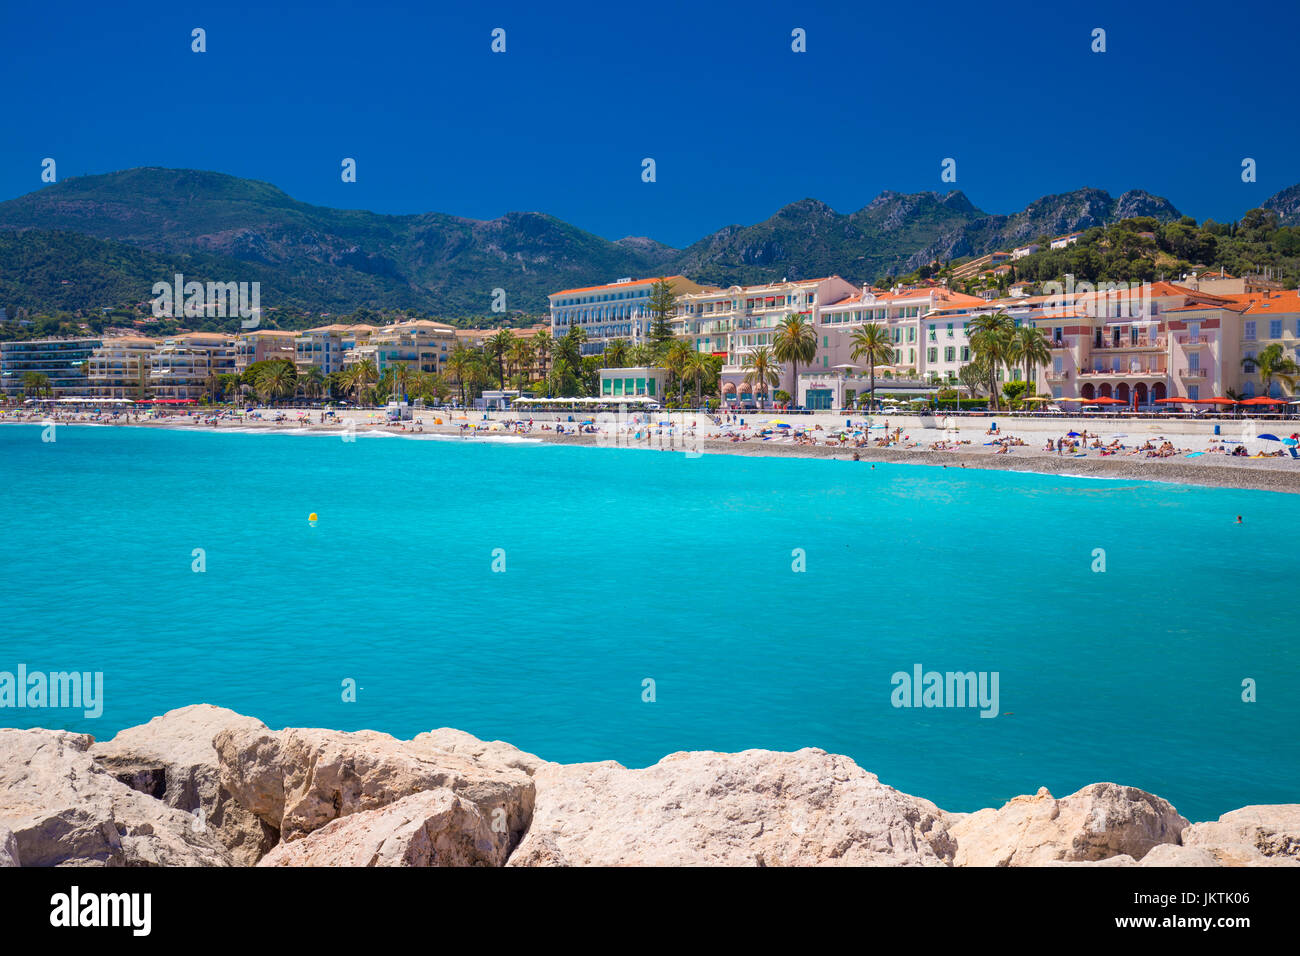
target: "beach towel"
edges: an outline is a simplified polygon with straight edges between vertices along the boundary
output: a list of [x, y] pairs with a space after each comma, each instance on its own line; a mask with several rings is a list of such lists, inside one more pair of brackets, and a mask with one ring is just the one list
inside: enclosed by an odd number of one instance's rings
[[1203, 452], [1193, 452], [1185, 455], [1184, 457], [1189, 458], [1193, 458], [1201, 456], [1205, 453]]

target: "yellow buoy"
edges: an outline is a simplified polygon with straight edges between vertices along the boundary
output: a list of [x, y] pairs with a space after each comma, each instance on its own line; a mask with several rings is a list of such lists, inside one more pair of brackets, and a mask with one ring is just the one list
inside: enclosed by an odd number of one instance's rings
[[309, 522], [313, 523], [317, 522], [318, 518], [317, 514], [313, 512], [309, 516]]

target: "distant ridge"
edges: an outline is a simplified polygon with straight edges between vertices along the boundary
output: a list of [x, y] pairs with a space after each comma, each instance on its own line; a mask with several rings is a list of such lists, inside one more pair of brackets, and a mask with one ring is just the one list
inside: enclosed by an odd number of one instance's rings
[[[512, 212], [487, 222], [437, 213], [394, 215], [314, 206], [294, 199], [273, 185], [214, 172], [146, 167], [67, 180], [0, 204], [0, 304], [36, 308], [85, 308], [146, 300], [153, 282], [175, 270], [200, 278], [260, 280], [263, 303], [314, 312], [387, 307], [413, 309], [451, 317], [488, 314], [494, 288], [506, 289], [508, 310], [542, 313], [553, 290], [605, 282], [621, 276], [681, 273], [705, 283], [725, 285], [839, 274], [856, 283], [908, 272], [929, 262], [973, 255], [1140, 215], [1175, 221], [1180, 213], [1168, 200], [1136, 189], [1115, 197], [1091, 187], [1040, 198], [1012, 216], [983, 213], [961, 191], [903, 194], [886, 190], [857, 212], [840, 213], [812, 197], [788, 204], [759, 224], [727, 226], [679, 251], [645, 236], [607, 240], [541, 212]], [[1289, 222], [1300, 218], [1299, 186], [1280, 192], [1265, 204]]]

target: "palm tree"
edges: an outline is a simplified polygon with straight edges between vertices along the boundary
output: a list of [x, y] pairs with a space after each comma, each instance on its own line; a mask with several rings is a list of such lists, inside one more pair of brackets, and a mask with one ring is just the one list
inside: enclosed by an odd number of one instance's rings
[[327, 377], [318, 366], [311, 366], [304, 375], [300, 377], [305, 395], [309, 398], [319, 398], [323, 394]]
[[534, 352], [534, 340], [522, 337], [514, 337], [509, 356], [510, 363], [517, 373], [528, 374], [531, 370]]
[[684, 377], [687, 369], [692, 360], [692, 353], [701, 354], [692, 349], [688, 343], [679, 339], [674, 339], [666, 347], [664, 361], [664, 366], [676, 382], [678, 401], [681, 401], [685, 382]]
[[605, 368], [627, 368], [628, 344], [624, 339], [615, 339], [606, 345], [602, 356]]
[[374, 383], [378, 381], [378, 372], [374, 359], [366, 358], [352, 366], [348, 375], [348, 389], [353, 392], [355, 399], [359, 401], [363, 392]]
[[875, 402], [875, 370], [877, 365], [886, 365], [892, 362], [894, 350], [889, 331], [885, 326], [874, 323], [869, 323], [855, 331], [851, 338], [852, 350], [851, 355], [854, 361], [865, 361], [868, 366], [870, 382], [870, 404]]
[[1028, 324], [1024, 324], [1012, 333], [1008, 349], [1008, 360], [1023, 367], [1026, 381], [1032, 388], [1035, 378], [1034, 373], [1038, 367], [1046, 365], [1051, 359], [1046, 336], [1038, 327]]
[[416, 370], [408, 363], [400, 362], [391, 367], [391, 380], [399, 400], [404, 399], [407, 394]]
[[488, 339], [485, 346], [487, 354], [496, 360], [499, 380], [503, 389], [506, 379], [505, 362], [515, 341], [515, 336], [503, 328]]
[[990, 394], [990, 402], [995, 412], [999, 409], [996, 376], [998, 369], [1007, 364], [1012, 340], [1015, 330], [1014, 322], [1009, 315], [1000, 312], [977, 316], [971, 320], [969, 339], [973, 354], [984, 358], [987, 364], [988, 385]]
[[778, 325], [774, 337], [773, 355], [781, 363], [790, 362], [792, 369], [792, 386], [791, 393], [797, 405], [798, 391], [797, 372], [799, 363], [811, 364], [816, 357], [817, 347], [817, 337], [814, 327], [799, 314], [790, 314]]
[[538, 364], [536, 378], [540, 378], [546, 360], [552, 353], [555, 340], [549, 331], [541, 328], [532, 339], [533, 351]]
[[274, 360], [267, 363], [258, 373], [255, 386], [263, 401], [271, 402], [293, 395], [296, 388], [297, 378], [297, 370], [292, 362], [285, 360]]
[[24, 395], [28, 397], [41, 397], [51, 391], [49, 377], [43, 373], [29, 371], [24, 374], [23, 379]]
[[775, 388], [779, 384], [781, 368], [776, 362], [769, 347], [758, 347], [751, 353], [752, 363], [744, 378], [744, 383], [751, 386], [755, 391], [756, 395], [767, 392], [769, 387]]
[[683, 381], [693, 381], [695, 388], [696, 400], [695, 407], [699, 408], [702, 404], [702, 393], [705, 383], [711, 383], [720, 369], [720, 360], [711, 354], [690, 350], [688, 345], [688, 353], [682, 369]]
[[1300, 375], [1300, 367], [1294, 360], [1287, 357], [1281, 344], [1274, 343], [1264, 348], [1253, 358], [1243, 359], [1243, 366], [1248, 369], [1251, 364], [1256, 366], [1261, 382], [1264, 395], [1268, 395], [1273, 381], [1278, 379], [1290, 392], [1295, 389], [1297, 379]]
[[447, 363], [447, 372], [457, 384], [459, 390], [460, 404], [465, 405], [465, 385], [470, 376], [475, 357], [473, 350], [463, 345], [458, 345], [448, 358]]
[[630, 346], [627, 359], [631, 367], [642, 367], [654, 365], [658, 360], [655, 345], [648, 343], [641, 343]]

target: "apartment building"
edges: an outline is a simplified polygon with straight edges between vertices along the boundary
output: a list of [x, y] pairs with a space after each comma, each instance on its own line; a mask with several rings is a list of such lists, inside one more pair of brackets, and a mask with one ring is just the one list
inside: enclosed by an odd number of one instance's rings
[[449, 355], [455, 350], [457, 343], [456, 329], [428, 320], [411, 320], [383, 327], [369, 337], [367, 351], [368, 357], [372, 352], [378, 374], [383, 375], [386, 370], [397, 365], [408, 365], [421, 372], [432, 374], [444, 372]]
[[166, 340], [151, 354], [149, 379], [154, 398], [172, 401], [196, 401], [213, 390], [213, 384], [221, 375], [236, 374], [236, 337], [227, 334], [194, 332], [182, 334]]
[[[823, 278], [691, 292], [678, 296], [678, 311], [673, 323], [674, 334], [697, 350], [723, 358], [721, 382], [724, 400], [747, 401], [755, 397], [753, 388], [768, 388], [745, 382], [756, 349], [773, 347], [777, 327], [790, 314], [802, 315], [817, 331], [819, 343], [828, 338], [820, 331], [822, 310], [830, 305], [842, 302], [860, 292], [857, 288], [837, 275]], [[783, 368], [779, 388], [794, 394], [796, 387], [792, 368]]]
[[89, 397], [139, 400], [149, 396], [149, 379], [153, 355], [159, 344], [156, 340], [138, 335], [104, 339], [101, 345], [90, 356], [85, 395]]
[[1165, 398], [1184, 397], [1194, 401], [1224, 394], [1227, 389], [1239, 387], [1241, 380], [1241, 314], [1246, 307], [1228, 298], [1191, 290], [1166, 281], [1114, 293], [1092, 292], [1049, 303], [1046, 296], [1034, 298], [1039, 310], [1031, 319], [1048, 337], [1052, 364], [1041, 373], [1054, 398], [1085, 401], [1106, 398], [1144, 406]]
[[1300, 364], [1300, 292], [1293, 290], [1279, 291], [1268, 290], [1260, 292], [1229, 296], [1233, 301], [1245, 306], [1241, 316], [1241, 392], [1247, 398], [1265, 395], [1275, 398], [1295, 394], [1295, 390], [1284, 386], [1282, 382], [1275, 379], [1265, 386], [1260, 377], [1258, 367], [1251, 361], [1264, 349], [1275, 345], [1281, 348], [1283, 356]]
[[7, 397], [21, 397], [24, 393], [24, 379], [30, 373], [38, 373], [45, 376], [54, 397], [82, 395], [85, 391], [90, 357], [102, 343], [101, 338], [52, 338], [4, 342], [0, 343], [0, 387]]
[[373, 326], [332, 324], [297, 333], [293, 341], [295, 364], [300, 374], [313, 367], [317, 368], [327, 375], [344, 370], [346, 353], [360, 343], [365, 344], [373, 330]]
[[704, 287], [680, 275], [638, 279], [626, 278], [602, 285], [564, 290], [549, 295], [552, 336], [559, 339], [573, 327], [581, 327], [588, 336], [582, 347], [582, 355], [600, 355], [609, 342], [620, 338], [634, 345], [647, 341], [654, 321], [650, 311], [651, 290], [661, 278], [667, 280], [676, 297], [704, 291]]
[[299, 336], [298, 332], [262, 329], [240, 333], [235, 340], [235, 371], [241, 375], [254, 363], [275, 359], [286, 359], [292, 362], [296, 362], [297, 355], [295, 343]]

